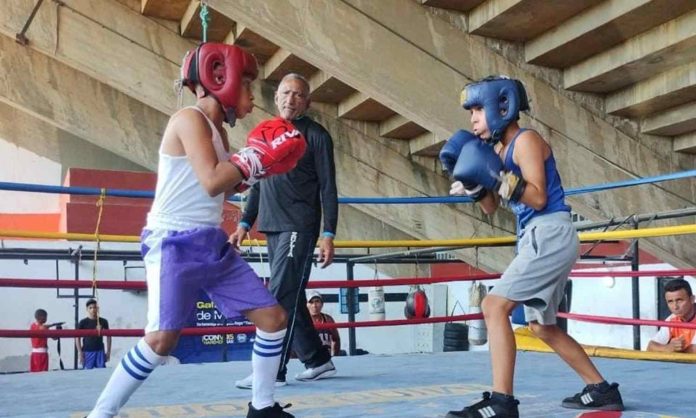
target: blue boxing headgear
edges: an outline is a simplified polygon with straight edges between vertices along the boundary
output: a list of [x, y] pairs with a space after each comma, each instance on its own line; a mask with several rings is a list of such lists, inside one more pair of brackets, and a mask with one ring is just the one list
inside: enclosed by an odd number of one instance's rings
[[501, 139], [505, 130], [510, 123], [519, 119], [519, 112], [529, 110], [528, 98], [524, 87], [520, 81], [503, 76], [491, 76], [465, 86], [461, 94], [461, 104], [463, 108], [469, 110], [473, 107], [482, 107], [485, 112], [487, 125], [492, 137], [486, 142], [496, 143]]

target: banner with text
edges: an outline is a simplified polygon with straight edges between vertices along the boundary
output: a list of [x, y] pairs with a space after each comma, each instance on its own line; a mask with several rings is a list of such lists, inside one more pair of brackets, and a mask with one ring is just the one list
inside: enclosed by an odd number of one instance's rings
[[[181, 363], [201, 363], [210, 362], [243, 361], [250, 360], [255, 333], [211, 334], [200, 336], [181, 336], [177, 346], [170, 355], [175, 358]], [[193, 318], [191, 318], [191, 326], [201, 327], [206, 326], [239, 326], [254, 325], [244, 317], [226, 319], [217, 309], [206, 293], [201, 290]]]

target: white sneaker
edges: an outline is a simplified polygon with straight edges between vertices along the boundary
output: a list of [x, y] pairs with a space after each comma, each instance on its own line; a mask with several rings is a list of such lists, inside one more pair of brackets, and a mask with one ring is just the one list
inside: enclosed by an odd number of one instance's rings
[[[237, 380], [235, 383], [235, 387], [242, 389], [252, 389], [253, 381], [253, 374], [251, 374], [245, 378], [241, 380]], [[278, 387], [286, 386], [288, 383], [284, 380], [276, 380], [275, 385], [276, 389]]]
[[330, 377], [336, 375], [336, 370], [334, 365], [330, 359], [328, 362], [314, 368], [309, 368], [295, 376], [296, 380], [301, 381], [311, 381]]

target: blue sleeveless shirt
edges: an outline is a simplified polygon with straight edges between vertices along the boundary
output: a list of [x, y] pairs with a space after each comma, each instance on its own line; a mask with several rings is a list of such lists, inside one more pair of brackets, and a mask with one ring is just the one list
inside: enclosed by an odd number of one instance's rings
[[[546, 179], [547, 204], [542, 210], [536, 210], [520, 202], [509, 202], [509, 206], [517, 217], [517, 234], [520, 235], [527, 224], [531, 219], [538, 215], [547, 214], [563, 211], [570, 212], [571, 207], [566, 204], [564, 200], [564, 191], [556, 165], [552, 150], [550, 155], [544, 162], [544, 168]], [[516, 141], [520, 134], [527, 129], [521, 129], [511, 142], [504, 159], [503, 165], [505, 170], [510, 171], [522, 178], [521, 168], [513, 162], [513, 157], [514, 149]]]

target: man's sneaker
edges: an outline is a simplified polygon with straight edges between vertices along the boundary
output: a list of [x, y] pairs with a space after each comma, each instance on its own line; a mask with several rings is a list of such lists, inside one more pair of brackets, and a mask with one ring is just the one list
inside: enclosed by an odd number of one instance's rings
[[624, 407], [617, 383], [612, 383], [606, 391], [601, 391], [594, 385], [587, 385], [581, 392], [576, 394], [572, 397], [565, 398], [560, 406], [572, 409], [586, 409], [612, 411], [623, 411]]
[[292, 404], [288, 404], [284, 406], [280, 406], [277, 402], [272, 406], [267, 407], [259, 410], [255, 409], [251, 403], [248, 404], [249, 408], [247, 415], [247, 418], [295, 418], [294, 415], [284, 411], [284, 409], [289, 408]]
[[[236, 380], [235, 385], [236, 387], [242, 389], [252, 389], [253, 379], [253, 374], [251, 374], [245, 378], [241, 380]], [[276, 388], [284, 386], [288, 385], [286, 384], [288, 383], [284, 380], [279, 380], [277, 379], [275, 383]]]
[[483, 392], [483, 400], [482, 400], [460, 411], [449, 411], [446, 416], [446, 418], [479, 418], [483, 417], [490, 418], [494, 417], [499, 418], [519, 418], [518, 406], [519, 401], [515, 400], [506, 405], [505, 404], [492, 401], [490, 392]]
[[330, 359], [328, 362], [321, 365], [313, 368], [309, 368], [295, 376], [296, 380], [301, 381], [311, 381], [325, 378], [333, 376], [337, 373], [334, 365]]

